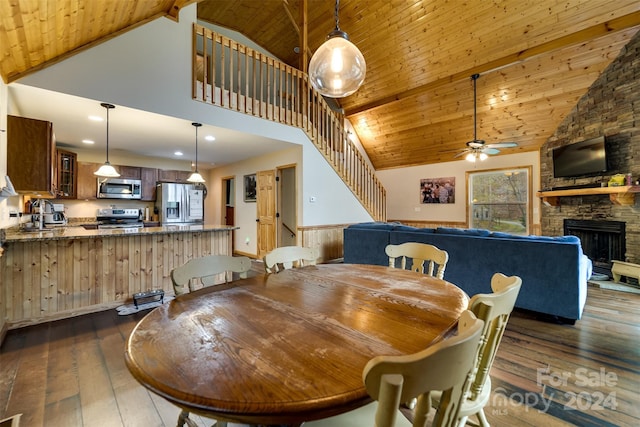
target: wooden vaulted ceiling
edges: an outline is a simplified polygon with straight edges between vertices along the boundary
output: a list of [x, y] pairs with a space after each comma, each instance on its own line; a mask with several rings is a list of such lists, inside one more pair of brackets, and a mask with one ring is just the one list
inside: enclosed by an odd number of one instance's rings
[[[339, 16], [340, 27], [361, 50], [367, 62], [367, 73], [364, 85], [354, 94], [338, 102], [354, 127], [375, 168], [380, 169], [451, 161], [474, 136], [472, 74], [480, 73], [477, 83], [477, 136], [488, 143], [517, 142], [518, 148], [502, 149], [502, 153], [536, 151], [546, 141], [602, 72], [640, 29], [640, 3], [636, 0], [466, 0], [341, 0]], [[1, 0], [0, 5], [0, 71], [5, 82], [10, 82], [79, 51], [160, 16], [176, 17], [179, 9], [195, 1], [163, 0], [130, 2], [123, 0], [69, 0], [27, 1]], [[301, 68], [305, 48], [309, 58], [335, 26], [333, 0], [201, 0], [197, 6], [198, 19], [238, 31], [288, 64]], [[301, 47], [306, 28], [307, 46]]]

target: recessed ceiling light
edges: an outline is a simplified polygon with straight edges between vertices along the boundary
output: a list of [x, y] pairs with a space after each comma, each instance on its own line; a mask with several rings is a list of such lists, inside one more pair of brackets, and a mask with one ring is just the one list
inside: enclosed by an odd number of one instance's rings
[[84, 139], [81, 141], [85, 144], [87, 144], [91, 145], [95, 143], [93, 140], [88, 139]]
[[184, 153], [180, 151], [176, 151], [175, 153], [174, 151], [174, 155], [178, 156], [182, 156], [183, 154]]
[[214, 141], [216, 138], [215, 137], [211, 135], [207, 135], [206, 137], [205, 135], [205, 140], [210, 141]]
[[103, 118], [98, 116], [91, 115], [87, 118], [92, 121], [102, 122], [104, 120]]

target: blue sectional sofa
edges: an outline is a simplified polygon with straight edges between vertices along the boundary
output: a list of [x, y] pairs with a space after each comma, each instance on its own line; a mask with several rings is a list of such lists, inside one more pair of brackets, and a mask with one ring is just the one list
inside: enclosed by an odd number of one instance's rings
[[344, 263], [388, 265], [388, 258], [385, 252], [386, 245], [408, 242], [418, 242], [431, 244], [447, 251], [450, 257], [443, 278], [457, 285], [471, 296], [478, 293], [491, 293], [490, 280], [495, 272], [521, 276], [522, 287], [515, 307], [544, 314], [546, 318], [572, 324], [580, 318], [586, 301], [587, 281], [592, 271], [592, 262], [583, 254], [579, 239], [575, 236], [548, 237], [544, 236], [519, 236], [479, 229], [435, 228], [418, 228], [398, 224], [373, 222], [352, 225], [344, 229]]

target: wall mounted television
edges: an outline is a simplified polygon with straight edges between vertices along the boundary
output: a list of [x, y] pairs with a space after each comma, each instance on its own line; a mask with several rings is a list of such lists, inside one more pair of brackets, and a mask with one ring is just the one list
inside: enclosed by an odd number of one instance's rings
[[604, 137], [599, 137], [582, 141], [553, 149], [552, 153], [553, 161], [553, 170], [555, 178], [566, 177], [575, 177], [588, 175], [601, 174], [607, 171], [608, 167]]

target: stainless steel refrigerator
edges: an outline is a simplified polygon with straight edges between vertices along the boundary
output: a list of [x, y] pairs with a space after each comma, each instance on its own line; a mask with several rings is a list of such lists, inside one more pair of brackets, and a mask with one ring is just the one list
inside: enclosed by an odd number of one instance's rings
[[158, 211], [159, 219], [162, 224], [194, 224], [203, 223], [204, 219], [204, 195], [205, 191], [204, 186], [199, 184], [169, 183], [164, 182], [157, 184], [156, 200], [156, 207]]

